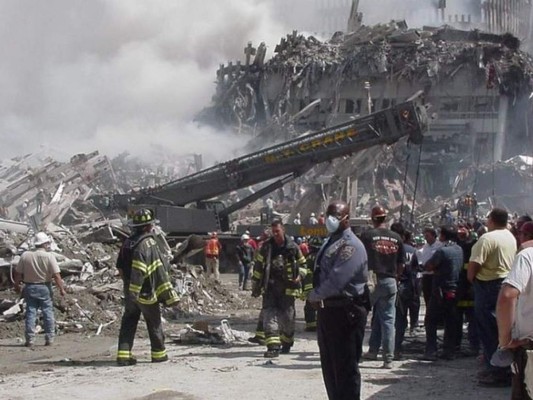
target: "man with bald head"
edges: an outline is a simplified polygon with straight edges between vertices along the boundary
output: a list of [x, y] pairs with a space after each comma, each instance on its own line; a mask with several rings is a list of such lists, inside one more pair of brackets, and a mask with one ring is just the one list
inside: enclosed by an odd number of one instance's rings
[[308, 299], [318, 311], [318, 320], [317, 329], [322, 371], [329, 400], [360, 399], [361, 385], [361, 377], [358, 365], [361, 357], [365, 325], [370, 304], [367, 283], [368, 276], [366, 251], [362, 243], [354, 234], [350, 228], [349, 206], [345, 203], [340, 201], [334, 201], [327, 207], [325, 224], [329, 235], [316, 256], [314, 279], [314, 288], [310, 293]]

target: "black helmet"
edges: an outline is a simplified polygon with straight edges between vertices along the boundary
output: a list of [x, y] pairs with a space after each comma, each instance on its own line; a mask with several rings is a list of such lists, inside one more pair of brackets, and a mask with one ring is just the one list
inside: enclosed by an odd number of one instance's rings
[[141, 209], [136, 210], [133, 216], [132, 220], [131, 227], [139, 227], [154, 223], [155, 222], [152, 211], [150, 210], [145, 208], [141, 208]]

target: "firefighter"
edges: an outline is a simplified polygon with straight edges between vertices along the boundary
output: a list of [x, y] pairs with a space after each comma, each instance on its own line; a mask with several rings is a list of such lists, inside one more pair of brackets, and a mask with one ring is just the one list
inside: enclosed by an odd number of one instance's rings
[[152, 212], [147, 209], [139, 209], [134, 213], [131, 227], [133, 231], [132, 235], [126, 240], [120, 250], [117, 262], [117, 267], [124, 284], [125, 305], [120, 328], [117, 358], [117, 364], [121, 366], [136, 365], [136, 359], [132, 354], [132, 348], [139, 319], [142, 314], [146, 323], [151, 344], [151, 356], [152, 362], [163, 362], [169, 360], [165, 349], [160, 308], [159, 303], [169, 306], [179, 302], [178, 296], [173, 288], [168, 275], [169, 266], [159, 250], [153, 233], [154, 221]]
[[205, 249], [206, 265], [207, 273], [207, 277], [209, 277], [213, 274], [216, 281], [219, 281], [220, 274], [219, 273], [219, 258], [221, 247], [221, 245], [218, 239], [216, 232], [212, 232], [209, 239], [206, 244]]
[[285, 354], [289, 353], [294, 341], [295, 319], [295, 298], [301, 296], [301, 283], [306, 273], [306, 261], [298, 246], [285, 232], [283, 224], [280, 220], [276, 220], [271, 223], [272, 237], [267, 240], [256, 254], [252, 280], [252, 297], [258, 297], [263, 294], [262, 308], [265, 337], [265, 342], [267, 349], [263, 357], [270, 358], [278, 357], [280, 353]]

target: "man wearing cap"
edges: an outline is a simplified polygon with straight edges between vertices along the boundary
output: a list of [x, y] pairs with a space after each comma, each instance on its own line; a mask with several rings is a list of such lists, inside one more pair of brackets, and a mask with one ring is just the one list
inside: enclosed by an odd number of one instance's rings
[[371, 335], [369, 341], [369, 350], [365, 355], [365, 359], [376, 360], [380, 347], [383, 346], [383, 368], [391, 370], [395, 347], [395, 308], [397, 292], [397, 280], [403, 272], [405, 255], [402, 239], [399, 235], [386, 227], [386, 210], [380, 206], [374, 206], [371, 212], [371, 217], [374, 228], [363, 232], [361, 239], [365, 246], [368, 257], [368, 269], [374, 273], [376, 278], [376, 284], [372, 296], [373, 309]]
[[247, 234], [243, 234], [241, 237], [241, 242], [236, 248], [237, 252], [237, 256], [239, 260], [239, 290], [247, 290], [247, 285], [250, 272], [250, 269], [252, 265], [254, 254], [254, 249], [249, 245], [250, 236]]
[[[527, 367], [530, 371], [533, 365], [533, 245], [528, 245], [519, 252], [515, 258], [509, 274], [503, 282], [499, 295], [496, 307], [496, 316], [498, 325], [499, 349], [504, 350], [512, 350], [514, 357], [514, 363], [512, 383], [512, 399], [531, 400], [533, 396], [533, 374], [525, 372]], [[529, 243], [533, 244], [533, 222], [526, 222], [520, 228], [519, 235], [520, 241], [524, 244]]]
[[22, 279], [24, 283], [24, 288], [23, 292], [27, 308], [25, 322], [25, 346], [32, 347], [34, 343], [36, 318], [38, 309], [41, 308], [44, 321], [45, 339], [45, 345], [49, 346], [53, 343], [55, 332], [55, 325], [51, 283], [53, 279], [60, 291], [61, 296], [65, 296], [65, 290], [60, 274], [60, 270], [54, 255], [48, 252], [50, 245], [50, 239], [47, 234], [43, 232], [36, 233], [34, 244], [36, 248], [34, 251], [27, 251], [23, 253], [15, 270], [15, 279], [14, 286], [17, 293], [20, 293]]
[[117, 363], [120, 366], [136, 365], [136, 359], [132, 354], [132, 348], [139, 319], [142, 314], [146, 323], [151, 345], [151, 359], [153, 363], [164, 362], [168, 360], [164, 342], [165, 338], [162, 327], [161, 314], [159, 303], [169, 306], [180, 301], [170, 281], [168, 274], [169, 267], [158, 246], [153, 233], [154, 219], [151, 211], [147, 209], [140, 209], [135, 212], [131, 226], [133, 231], [132, 235], [123, 243], [119, 253], [116, 265], [124, 284], [124, 295], [125, 301], [119, 336]]

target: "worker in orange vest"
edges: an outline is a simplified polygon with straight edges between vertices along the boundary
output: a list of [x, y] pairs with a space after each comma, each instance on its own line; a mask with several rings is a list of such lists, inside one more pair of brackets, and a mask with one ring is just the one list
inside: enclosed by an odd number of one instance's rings
[[221, 245], [217, 237], [217, 232], [212, 232], [210, 238], [207, 242], [205, 248], [206, 265], [207, 273], [207, 278], [214, 274], [215, 280], [219, 282], [219, 256], [221, 248]]

